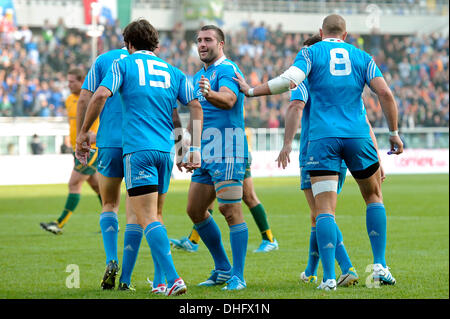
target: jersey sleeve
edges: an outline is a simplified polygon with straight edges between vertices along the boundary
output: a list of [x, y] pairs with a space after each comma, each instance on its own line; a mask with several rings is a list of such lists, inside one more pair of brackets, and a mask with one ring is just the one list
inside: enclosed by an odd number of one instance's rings
[[218, 73], [218, 85], [219, 89], [224, 86], [231, 90], [237, 97], [240, 91], [238, 83], [232, 78], [236, 76], [234, 72], [239, 72], [243, 78], [243, 73], [238, 71], [236, 67], [230, 63], [230, 64], [226, 63], [228, 64], [223, 63], [224, 67], [221, 68], [220, 73], [219, 75]]
[[82, 88], [92, 92], [95, 92], [99, 85], [100, 85], [101, 79], [101, 73], [100, 58], [101, 57], [97, 58], [93, 65], [91, 67], [83, 83]]
[[306, 76], [308, 76], [312, 66], [312, 55], [313, 57], [312, 50], [309, 48], [302, 48], [297, 55], [294, 61], [293, 65], [295, 66], [304, 72]]
[[185, 74], [178, 70], [180, 78], [180, 82], [178, 94], [177, 98], [182, 104], [186, 105], [190, 102], [195, 99], [194, 96], [194, 89], [192, 85], [192, 84], [186, 76]]
[[309, 97], [308, 92], [304, 83], [300, 83], [294, 90], [291, 90], [291, 96], [290, 101], [297, 100], [304, 101], [306, 104], [307, 102]]
[[378, 77], [383, 77], [383, 76], [380, 70], [374, 61], [373, 58], [368, 55], [367, 56], [367, 65], [365, 77], [366, 77], [365, 82], [366, 80], [367, 85], [370, 85], [370, 82], [373, 78]]
[[112, 65], [110, 69], [107, 73], [105, 77], [102, 81], [99, 86], [103, 86], [109, 89], [113, 95], [118, 91], [121, 86], [123, 82], [123, 72], [121, 62], [122, 60], [115, 60], [112, 64]]

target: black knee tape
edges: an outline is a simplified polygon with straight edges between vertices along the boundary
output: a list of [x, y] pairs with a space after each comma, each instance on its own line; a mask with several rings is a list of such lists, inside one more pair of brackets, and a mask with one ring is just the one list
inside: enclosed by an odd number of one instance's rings
[[325, 176], [338, 175], [339, 173], [339, 172], [324, 170], [312, 170], [308, 172], [310, 176], [310, 177]]
[[363, 170], [355, 171], [351, 171], [352, 176], [356, 179], [364, 179], [370, 177], [377, 171], [380, 166], [379, 162], [376, 162], [376, 163]]
[[128, 195], [131, 197], [149, 194], [149, 193], [153, 193], [158, 191], [158, 185], [144, 185], [146, 186], [141, 186], [129, 189], [128, 191]]

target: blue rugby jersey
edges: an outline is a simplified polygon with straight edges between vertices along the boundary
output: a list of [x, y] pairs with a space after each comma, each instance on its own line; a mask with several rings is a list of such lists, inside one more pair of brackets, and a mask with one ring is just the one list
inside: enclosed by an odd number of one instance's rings
[[[99, 127], [97, 132], [96, 143], [97, 147], [122, 147], [122, 133], [121, 129], [122, 121], [122, 103], [120, 95], [113, 95], [112, 97], [108, 98], [99, 117], [100, 121]], [[95, 62], [90, 69], [84, 81], [82, 88], [90, 91], [95, 92], [111, 67], [112, 63], [117, 59], [121, 59], [129, 55], [128, 51], [124, 48], [109, 51], [97, 57]]]
[[172, 113], [177, 100], [186, 105], [191, 101], [195, 99], [192, 87], [183, 73], [178, 69], [169, 64], [149, 51], [140, 50], [123, 59], [114, 61], [110, 70], [100, 85], [104, 86], [110, 90], [114, 96], [119, 91], [123, 101], [123, 155], [143, 150], [156, 150], [164, 152], [172, 152], [174, 146]]
[[[303, 109], [301, 123], [300, 149], [299, 156], [299, 166], [302, 167], [306, 166], [307, 158], [307, 151], [309, 139], [309, 132], [310, 110], [312, 102], [309, 96], [307, 83], [309, 81], [305, 80], [293, 90], [291, 90], [291, 96], [290, 101], [297, 100], [304, 101], [305, 105]], [[347, 167], [344, 161], [342, 160], [341, 169], [346, 169]]]
[[298, 54], [293, 65], [301, 69], [307, 75], [310, 98], [314, 101], [310, 111], [310, 122], [309, 139], [314, 140], [327, 137], [354, 138], [361, 138], [370, 137], [368, 125], [366, 121], [366, 114], [361, 95], [365, 85], [370, 83], [373, 78], [382, 76], [381, 72], [369, 54], [339, 39], [325, 39], [320, 42], [301, 50]]
[[[214, 64], [209, 66], [206, 71], [204, 67], [195, 74], [193, 81], [195, 94], [202, 106], [203, 112], [202, 153], [203, 160], [229, 157], [240, 158], [248, 158], [248, 146], [245, 134], [244, 115], [244, 95], [240, 90], [237, 82], [232, 77], [236, 77], [235, 72], [239, 72], [243, 77], [243, 74], [235, 63], [223, 56], [217, 60]], [[236, 95], [237, 100], [234, 106], [229, 110], [223, 110], [209, 103], [203, 95], [199, 86], [199, 81], [202, 75], [208, 79], [212, 90], [217, 91], [224, 86], [231, 90]]]

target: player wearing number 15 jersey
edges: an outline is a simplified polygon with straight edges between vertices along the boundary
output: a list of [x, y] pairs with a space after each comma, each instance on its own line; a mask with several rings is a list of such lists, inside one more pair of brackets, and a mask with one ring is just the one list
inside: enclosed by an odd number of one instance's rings
[[[167, 295], [178, 295], [186, 292], [186, 285], [176, 271], [170, 252], [170, 246], [166, 230], [162, 222], [162, 207], [169, 185], [173, 162], [174, 151], [173, 122], [172, 118], [173, 108], [177, 100], [190, 107], [191, 119], [201, 122], [202, 118], [201, 104], [196, 99], [185, 75], [179, 70], [156, 56], [152, 51], [157, 48], [159, 40], [157, 30], [145, 19], [140, 19], [129, 24], [123, 31], [124, 41], [130, 55], [125, 58], [114, 61], [111, 68], [90, 100], [84, 123], [81, 130], [77, 145], [81, 152], [86, 152], [86, 142], [90, 139], [86, 133], [92, 119], [102, 108], [107, 98], [120, 92], [123, 103], [122, 124], [122, 145], [123, 149], [126, 186], [132, 208], [142, 229], [151, 250], [156, 272], [159, 268], [160, 276], [156, 284], [160, 285]], [[194, 169], [200, 166], [200, 152], [193, 150], [188, 155], [189, 162], [185, 164]], [[193, 130], [193, 146], [200, 148], [201, 125], [190, 123]], [[191, 160], [195, 155], [198, 160], [196, 165]]]

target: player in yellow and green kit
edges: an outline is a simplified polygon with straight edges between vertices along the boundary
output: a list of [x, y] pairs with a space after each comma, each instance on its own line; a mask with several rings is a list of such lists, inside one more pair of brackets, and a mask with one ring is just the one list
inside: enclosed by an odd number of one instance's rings
[[[97, 149], [94, 142], [88, 162], [88, 165], [84, 166], [76, 159], [74, 153], [74, 167], [68, 185], [69, 191], [64, 208], [60, 216], [57, 220], [46, 223], [41, 221], [40, 225], [43, 229], [54, 234], [62, 234], [62, 228], [67, 222], [79, 203], [82, 184], [86, 181], [97, 194], [101, 204], [101, 198], [99, 192], [97, 172]], [[84, 75], [81, 69], [75, 68], [68, 71], [68, 86], [71, 92], [65, 102], [70, 130], [70, 139], [73, 150], [75, 149], [76, 141], [76, 117], [77, 105], [84, 78]], [[100, 124], [98, 118], [92, 127], [91, 131], [94, 137]]]

